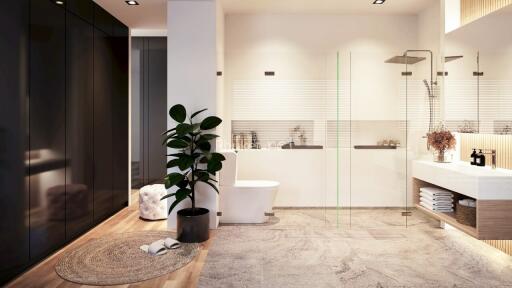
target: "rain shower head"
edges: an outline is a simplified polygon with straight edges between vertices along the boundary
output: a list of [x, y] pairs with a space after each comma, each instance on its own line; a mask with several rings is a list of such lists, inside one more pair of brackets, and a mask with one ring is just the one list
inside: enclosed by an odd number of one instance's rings
[[385, 61], [385, 63], [398, 64], [406, 64], [410, 65], [418, 63], [426, 59], [425, 57], [418, 57], [408, 56], [402, 55], [404, 56], [395, 56]]

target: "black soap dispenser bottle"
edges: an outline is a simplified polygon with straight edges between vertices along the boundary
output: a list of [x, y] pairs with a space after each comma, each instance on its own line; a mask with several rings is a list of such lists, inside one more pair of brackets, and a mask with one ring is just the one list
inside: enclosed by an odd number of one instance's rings
[[473, 149], [473, 151], [470, 156], [471, 160], [470, 158], [470, 164], [472, 165], [476, 165], [476, 161], [477, 155], [476, 149]]
[[485, 156], [480, 148], [478, 155], [477, 153], [476, 161], [476, 165], [479, 166], [483, 166], [481, 167], [485, 166]]

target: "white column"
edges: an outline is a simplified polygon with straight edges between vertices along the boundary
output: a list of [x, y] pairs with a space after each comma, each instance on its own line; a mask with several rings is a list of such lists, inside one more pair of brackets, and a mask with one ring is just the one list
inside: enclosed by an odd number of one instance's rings
[[[167, 5], [167, 50], [168, 55], [167, 72], [167, 109], [176, 104], [183, 104], [189, 113], [202, 109], [209, 108], [204, 116], [217, 114], [217, 83], [216, 72], [217, 68], [216, 35], [216, 0], [168, 0]], [[205, 185], [200, 185], [197, 190], [197, 206], [206, 208], [210, 210], [210, 228], [216, 228], [218, 224], [217, 212], [218, 208], [218, 196], [213, 189]], [[184, 200], [168, 217], [168, 229], [176, 229], [176, 213], [179, 209], [191, 206], [189, 200]], [[175, 123], [172, 119], [168, 118], [167, 127], [174, 127]], [[169, 198], [168, 207], [175, 199]]]

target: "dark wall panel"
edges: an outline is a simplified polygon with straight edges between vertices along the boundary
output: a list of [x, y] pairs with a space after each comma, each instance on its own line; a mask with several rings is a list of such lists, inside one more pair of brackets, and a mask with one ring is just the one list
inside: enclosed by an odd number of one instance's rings
[[27, 146], [27, 107], [28, 75], [29, 9], [28, 0], [20, 0], [16, 1], [0, 1], [0, 123], [0, 244], [0, 285], [24, 267], [29, 261], [27, 213], [29, 202], [28, 190], [25, 186], [25, 150]]
[[165, 131], [167, 126], [167, 61], [167, 43], [166, 38], [156, 38], [150, 37], [148, 40], [147, 50], [148, 50], [147, 80], [148, 126], [147, 124], [148, 134], [148, 161], [149, 165], [147, 174], [150, 182], [161, 182], [166, 172], [166, 147], [162, 145], [162, 138], [161, 133]]
[[97, 29], [94, 29], [94, 210], [94, 220], [96, 223], [103, 220], [110, 215], [113, 210], [113, 200], [112, 196], [113, 182], [113, 172], [112, 143], [113, 139], [112, 134], [112, 110], [113, 106], [112, 99], [112, 53], [111, 36]]
[[161, 133], [166, 130], [167, 104], [167, 43], [166, 38], [158, 37], [140, 37], [132, 39], [132, 134], [140, 137], [132, 137], [132, 166], [138, 167], [132, 173], [132, 186], [139, 187], [151, 183], [161, 182], [166, 171], [166, 148], [162, 144], [162, 138]]
[[113, 128], [112, 132], [114, 144], [113, 155], [113, 203], [115, 211], [128, 205], [128, 197], [129, 185], [128, 181], [129, 169], [128, 161], [129, 149], [129, 132], [128, 121], [129, 117], [128, 112], [129, 108], [128, 105], [129, 101], [128, 96], [129, 83], [128, 79], [129, 47], [129, 30], [121, 23], [116, 21], [114, 26], [113, 49], [115, 51], [113, 59], [113, 110]]
[[65, 34], [65, 11], [63, 7], [46, 0], [33, 0], [31, 4], [30, 45], [30, 125], [30, 198], [30, 259], [39, 259], [63, 244], [65, 240], [65, 170], [67, 161], [65, 147], [65, 78], [65, 55], [66, 51]]
[[94, 163], [93, 136], [93, 74], [94, 27], [73, 14], [67, 13], [67, 67], [66, 86], [67, 90], [66, 109], [66, 152], [69, 163], [66, 172], [66, 239], [72, 239], [85, 231], [93, 225], [93, 167]]

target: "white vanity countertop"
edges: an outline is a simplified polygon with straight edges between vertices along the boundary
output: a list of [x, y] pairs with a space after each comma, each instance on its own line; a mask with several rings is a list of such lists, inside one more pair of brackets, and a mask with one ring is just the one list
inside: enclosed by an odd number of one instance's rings
[[413, 177], [480, 200], [512, 200], [512, 170], [502, 169], [496, 169], [494, 170], [489, 167], [483, 167], [473, 166], [466, 162], [440, 163], [427, 160], [414, 160], [412, 166], [412, 175]]

